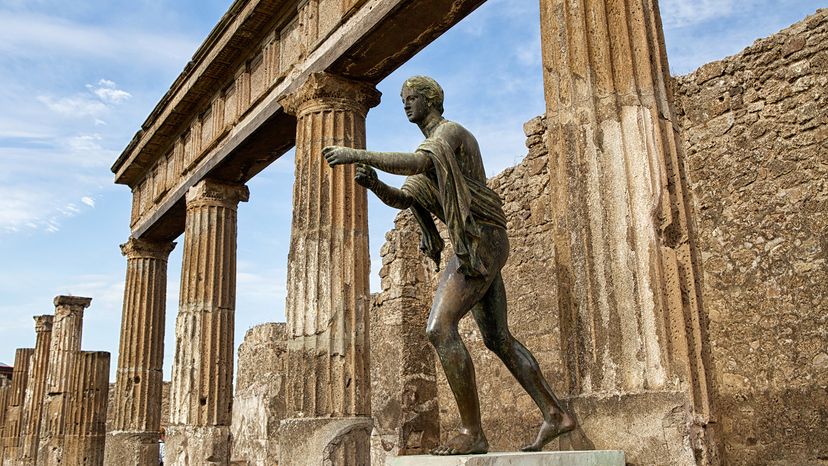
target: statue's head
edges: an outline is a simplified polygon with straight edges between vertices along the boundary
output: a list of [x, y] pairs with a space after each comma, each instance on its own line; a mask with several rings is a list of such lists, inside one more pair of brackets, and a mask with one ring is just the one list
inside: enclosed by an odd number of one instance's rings
[[406, 90], [417, 93], [425, 99], [430, 107], [435, 109], [441, 116], [444, 111], [443, 103], [444, 101], [444, 94], [443, 90], [435, 80], [426, 76], [414, 76], [409, 78], [404, 82], [402, 87], [401, 96], [405, 93]]

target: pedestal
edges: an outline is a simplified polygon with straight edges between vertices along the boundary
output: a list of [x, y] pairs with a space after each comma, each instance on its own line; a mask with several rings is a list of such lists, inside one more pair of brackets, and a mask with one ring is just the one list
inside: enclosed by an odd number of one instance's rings
[[625, 457], [623, 451], [565, 451], [567, 452], [505, 453], [491, 453], [483, 455], [433, 456], [429, 455], [415, 456], [405, 456], [389, 459], [388, 466], [625, 466]]

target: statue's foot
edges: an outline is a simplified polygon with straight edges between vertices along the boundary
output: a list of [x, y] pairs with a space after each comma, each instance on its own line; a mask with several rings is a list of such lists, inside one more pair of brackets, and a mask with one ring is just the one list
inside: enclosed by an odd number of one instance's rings
[[560, 436], [575, 429], [576, 424], [573, 418], [568, 413], [563, 413], [561, 420], [545, 420], [541, 427], [534, 443], [524, 446], [520, 451], [528, 452], [541, 451], [545, 445]]
[[489, 445], [485, 437], [482, 432], [476, 435], [461, 432], [446, 443], [431, 450], [431, 455], [455, 455], [478, 454], [484, 454], [488, 452]]

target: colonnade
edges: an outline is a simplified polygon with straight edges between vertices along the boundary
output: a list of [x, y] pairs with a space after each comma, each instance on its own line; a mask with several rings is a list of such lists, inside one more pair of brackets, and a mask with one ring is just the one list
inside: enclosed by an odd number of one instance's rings
[[[365, 117], [369, 108], [379, 104], [379, 93], [370, 85], [319, 72], [312, 75], [299, 90], [281, 102], [287, 112], [297, 117], [296, 152], [296, 178], [287, 289], [288, 349], [289, 366], [288, 417], [282, 434], [310, 440], [318, 432], [333, 432], [339, 446], [325, 453], [331, 458], [354, 458], [368, 454], [370, 429], [370, 384], [367, 348], [368, 340], [369, 272], [366, 190], [353, 181], [353, 167], [329, 168], [320, 154], [323, 146], [333, 144], [365, 148]], [[248, 201], [249, 192], [246, 186], [208, 178], [201, 181], [187, 191], [183, 258], [170, 405], [165, 452], [166, 464], [229, 464], [230, 424], [232, 411], [237, 219], [238, 203]], [[167, 259], [175, 243], [133, 238], [121, 247], [128, 262], [114, 403], [115, 420], [106, 442], [106, 461], [126, 460], [131, 464], [149, 464], [157, 460], [159, 447]], [[283, 451], [286, 465], [293, 453]]]
[[110, 355], [105, 352], [81, 351], [84, 310], [91, 304], [91, 298], [71, 296], [57, 296], [54, 300], [55, 314], [35, 316], [36, 347], [17, 349], [11, 385], [0, 386], [0, 418], [2, 435], [1, 462], [5, 466], [102, 465], [105, 439]]

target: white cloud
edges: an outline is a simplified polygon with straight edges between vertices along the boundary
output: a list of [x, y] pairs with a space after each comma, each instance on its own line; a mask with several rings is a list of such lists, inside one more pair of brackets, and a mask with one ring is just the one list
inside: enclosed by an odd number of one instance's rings
[[94, 207], [94, 197], [88, 193], [100, 191], [101, 186], [111, 186], [111, 175], [107, 168], [116, 155], [114, 151], [102, 147], [102, 136], [98, 134], [80, 134], [75, 136], [51, 139], [45, 147], [25, 148], [0, 147], [0, 232], [18, 232], [28, 230], [56, 232], [64, 220], [81, 214], [82, 210], [76, 200], [80, 199], [80, 204]]
[[95, 125], [106, 124], [99, 117], [106, 113], [115, 104], [119, 104], [133, 97], [130, 93], [117, 87], [115, 83], [102, 78], [96, 85], [89, 84], [85, 85], [89, 93], [80, 93], [65, 97], [55, 97], [47, 95], [38, 96], [37, 100], [45, 105], [54, 112], [64, 116], [75, 117], [93, 117]]
[[96, 117], [106, 112], [108, 108], [106, 104], [90, 96], [82, 95], [78, 95], [67, 97], [57, 98], [50, 96], [43, 95], [37, 97], [37, 100], [46, 105], [50, 110], [63, 116], [76, 117]]
[[[701, 23], [712, 19], [725, 17], [733, 14], [735, 4], [735, 0], [660, 0], [660, 10], [665, 27], [682, 27]], [[743, 0], [739, 3], [740, 8], [747, 7], [750, 1]]]
[[0, 53], [10, 56], [24, 58], [34, 56], [47, 56], [76, 57], [84, 59], [102, 59], [112, 62], [129, 62], [131, 66], [136, 66], [136, 62], [149, 64], [156, 67], [161, 64], [178, 68], [190, 57], [198, 44], [193, 38], [175, 34], [161, 34], [114, 26], [99, 26], [70, 21], [45, 15], [20, 12], [0, 11]]
[[100, 100], [107, 103], [118, 104], [132, 97], [130, 93], [121, 89], [118, 89], [115, 82], [106, 79], [102, 79], [95, 85], [87, 84], [87, 88], [97, 96], [98, 96]]

